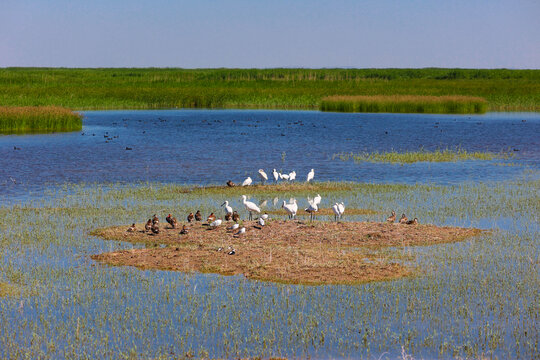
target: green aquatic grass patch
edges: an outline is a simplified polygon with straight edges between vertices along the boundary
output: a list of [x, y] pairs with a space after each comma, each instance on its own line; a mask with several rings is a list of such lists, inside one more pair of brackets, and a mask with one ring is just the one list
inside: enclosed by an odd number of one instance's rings
[[49, 132], [72, 131], [77, 131], [82, 129], [82, 116], [68, 109], [57, 106], [0, 106], [0, 133], [8, 134], [15, 133], [34, 133]]
[[374, 113], [378, 112], [397, 113], [430, 113], [453, 114], [472, 114], [485, 113], [487, 110], [487, 103], [484, 98], [468, 96], [430, 96], [408, 95], [379, 95], [375, 96], [331, 96], [323, 98], [319, 109], [323, 111], [342, 112], [370, 112]]
[[435, 68], [415, 69], [176, 69], [141, 68], [77, 69], [47, 68], [1, 68], [0, 73], [0, 104], [18, 106], [57, 105], [79, 110], [88, 109], [150, 109], [173, 108], [243, 108], [318, 109], [322, 99], [328, 96], [337, 95], [387, 96], [392, 95], [431, 96], [470, 96], [486, 98], [489, 111], [540, 111], [540, 70], [474, 69], [439, 69]]
[[497, 153], [491, 152], [468, 151], [460, 148], [456, 149], [445, 148], [445, 149], [438, 149], [434, 151], [422, 150], [418, 151], [396, 152], [397, 151], [385, 152], [346, 153], [333, 154], [332, 159], [338, 159], [344, 161], [353, 161], [358, 163], [363, 162], [381, 163], [402, 164], [410, 164], [418, 162], [452, 162], [472, 160], [484, 160], [488, 161], [498, 159], [502, 159], [506, 160], [516, 156], [509, 151], [502, 151]]

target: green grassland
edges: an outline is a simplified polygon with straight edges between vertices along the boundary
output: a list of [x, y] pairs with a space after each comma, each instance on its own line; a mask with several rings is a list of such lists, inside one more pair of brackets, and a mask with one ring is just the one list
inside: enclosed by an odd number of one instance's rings
[[56, 106], [24, 106], [20, 107], [14, 106], [0, 106], [0, 133], [6, 134], [17, 133], [47, 132], [68, 131], [77, 131], [82, 129], [82, 116], [68, 109]]
[[370, 95], [475, 96], [487, 99], [487, 111], [540, 111], [540, 70], [528, 70], [440, 69], [436, 68], [416, 69], [171, 69], [146, 68], [142, 69], [117, 68], [103, 69], [28, 68], [1, 68], [0, 73], [0, 104], [15, 106], [55, 105], [76, 109], [148, 109], [173, 108], [246, 108], [318, 109], [324, 97], [336, 95]]

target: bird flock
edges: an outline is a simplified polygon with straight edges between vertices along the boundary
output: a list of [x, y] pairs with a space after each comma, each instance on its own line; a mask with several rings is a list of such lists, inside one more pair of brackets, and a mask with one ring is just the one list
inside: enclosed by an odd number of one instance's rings
[[[294, 170], [288, 173], [279, 172], [274, 168], [271, 173], [275, 184], [280, 181], [284, 181], [292, 183], [296, 181], [297, 174]], [[259, 169], [258, 174], [261, 184], [265, 185], [269, 178], [267, 174], [263, 169]], [[248, 186], [253, 185], [253, 179], [249, 175], [239, 186]], [[308, 173], [306, 177], [306, 181], [308, 183], [314, 179], [315, 173], [314, 169], [311, 169]], [[225, 183], [230, 187], [238, 186], [232, 180], [229, 180]]]

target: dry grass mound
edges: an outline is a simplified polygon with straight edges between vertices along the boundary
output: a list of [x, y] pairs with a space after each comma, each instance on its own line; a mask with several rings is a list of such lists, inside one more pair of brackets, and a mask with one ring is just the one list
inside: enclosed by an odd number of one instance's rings
[[[96, 230], [93, 234], [108, 239], [148, 244], [146, 248], [92, 255], [92, 259], [116, 266], [128, 265], [142, 268], [193, 272], [216, 273], [226, 275], [244, 274], [247, 278], [268, 281], [301, 284], [354, 284], [372, 281], [395, 279], [413, 274], [415, 269], [403, 264], [403, 258], [397, 260], [394, 253], [385, 251], [384, 247], [395, 247], [415, 245], [427, 245], [458, 241], [479, 234], [481, 230], [452, 227], [439, 227], [432, 225], [410, 225], [369, 222], [347, 222], [337, 223], [321, 222], [307, 223], [296, 221], [273, 220], [260, 228], [253, 222], [244, 222], [246, 233], [237, 237], [224, 226], [213, 229], [199, 223], [187, 225], [189, 232], [185, 235], [180, 235], [180, 229], [162, 228], [160, 234], [154, 235], [143, 231], [143, 224], [137, 224], [137, 232], [127, 232], [127, 226], [119, 226]], [[231, 248], [235, 250], [235, 255], [227, 255]]]

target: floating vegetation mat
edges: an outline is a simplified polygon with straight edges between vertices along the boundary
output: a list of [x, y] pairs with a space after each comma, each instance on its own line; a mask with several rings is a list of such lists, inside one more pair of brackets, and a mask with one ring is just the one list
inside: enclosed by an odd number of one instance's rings
[[373, 113], [377, 112], [398, 113], [441, 113], [452, 114], [485, 113], [487, 109], [487, 104], [486, 100], [480, 97], [466, 96], [432, 96], [410, 95], [400, 95], [352, 96], [340, 96], [329, 96], [322, 99], [320, 107], [321, 111], [348, 112], [369, 112]]
[[[187, 225], [188, 233], [183, 235], [171, 227], [163, 229], [159, 234], [145, 233], [143, 224], [139, 224], [139, 232], [126, 232], [127, 226], [113, 227], [100, 230], [93, 233], [109, 240], [119, 240], [150, 245], [149, 248], [119, 251], [96, 255], [91, 258], [114, 265], [128, 265], [146, 269], [176, 270], [187, 272], [208, 272], [229, 275], [242, 274], [248, 278], [285, 283], [306, 284], [351, 284], [400, 278], [412, 274], [414, 269], [403, 264], [404, 258], [395, 259], [396, 254], [378, 251], [382, 248], [437, 244], [458, 241], [480, 234], [481, 230], [452, 227], [439, 227], [432, 225], [410, 225], [394, 223], [358, 222], [337, 223], [321, 222], [308, 223], [293, 221], [268, 221], [265, 226], [257, 226], [255, 222], [244, 222], [247, 231], [240, 236], [222, 226], [215, 229], [200, 223]], [[234, 255], [229, 253], [234, 249]]]
[[514, 156], [510, 151], [502, 151], [498, 153], [490, 152], [471, 152], [460, 148], [456, 149], [452, 149], [446, 148], [433, 151], [424, 150], [403, 152], [386, 152], [344, 153], [334, 154], [332, 159], [339, 159], [343, 161], [353, 160], [355, 162], [390, 163], [395, 164], [409, 164], [419, 162], [453, 162], [471, 160], [483, 160], [508, 159]]

